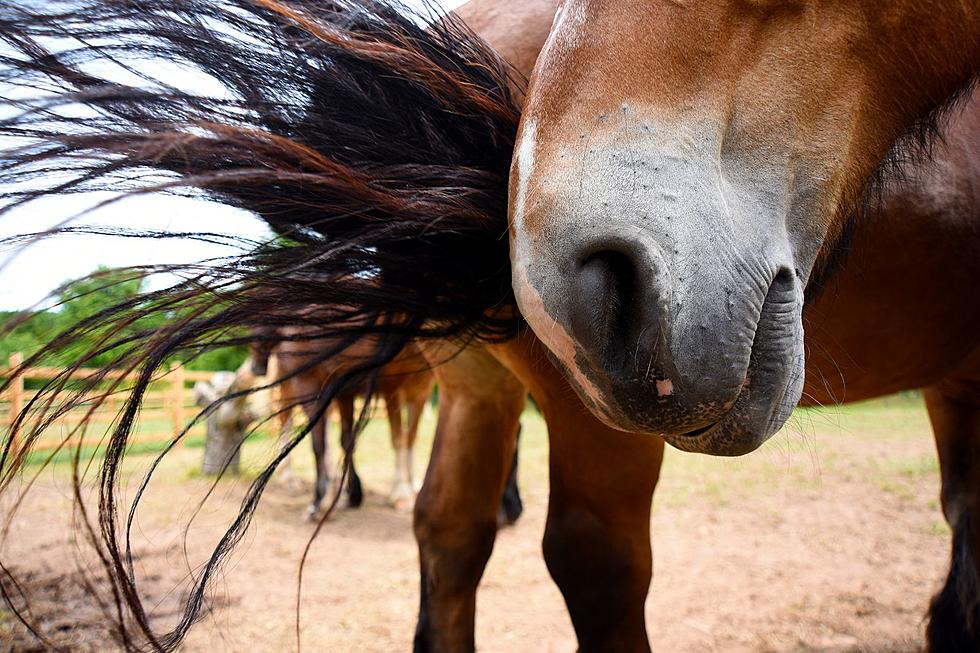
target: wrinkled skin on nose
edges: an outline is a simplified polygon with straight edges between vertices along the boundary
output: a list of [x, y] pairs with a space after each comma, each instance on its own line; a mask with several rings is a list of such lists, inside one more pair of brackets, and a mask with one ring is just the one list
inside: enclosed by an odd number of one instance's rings
[[[558, 149], [556, 160], [543, 166], [528, 144], [536, 140], [535, 125], [525, 125], [524, 145], [515, 162], [514, 175], [519, 186], [534, 172], [534, 186], [514, 212], [513, 263], [517, 298], [523, 312], [593, 410], [613, 426], [629, 430], [683, 436], [675, 442], [694, 450], [707, 434], [714, 452], [737, 454], [754, 448], [784, 421], [798, 399], [803, 380], [802, 283], [797, 279], [795, 254], [784, 224], [784, 195], [769, 189], [734, 158], [713, 158], [722, 148], [712, 130], [662, 124], [628, 103], [600, 116], [578, 142]], [[776, 402], [754, 400], [762, 395], [780, 397]], [[747, 423], [757, 436], [745, 438]]]

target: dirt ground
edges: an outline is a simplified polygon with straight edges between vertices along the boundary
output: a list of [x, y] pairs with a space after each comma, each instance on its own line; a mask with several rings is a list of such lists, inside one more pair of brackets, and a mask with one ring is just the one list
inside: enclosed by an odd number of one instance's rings
[[[910, 653], [921, 650], [926, 606], [947, 572], [948, 533], [938, 505], [938, 471], [926, 415], [918, 398], [902, 397], [850, 407], [798, 412], [789, 426], [761, 451], [742, 459], [713, 459], [669, 451], [652, 518], [655, 576], [646, 609], [653, 649], [662, 653], [704, 652]], [[327, 524], [311, 548], [303, 579], [300, 628], [303, 650], [338, 652], [409, 651], [418, 601], [417, 557], [409, 516], [389, 510], [384, 501], [393, 462], [381, 424], [371, 424], [357, 456], [369, 493], [363, 509], [343, 512]], [[205, 652], [294, 650], [298, 560], [313, 528], [302, 517], [308, 496], [276, 484], [269, 489], [247, 538], [220, 575], [207, 618], [193, 629], [184, 650]], [[478, 597], [477, 643], [482, 652], [572, 652], [576, 642], [560, 596], [547, 573], [539, 550], [547, 500], [547, 443], [539, 416], [525, 414], [521, 480], [527, 511], [517, 525], [500, 533]], [[6, 553], [34, 597], [44, 631], [67, 641], [73, 650], [110, 650], [98, 608], [82, 589], [75, 568], [79, 544], [65, 532], [70, 516], [65, 464], [42, 472], [7, 536]], [[201, 449], [185, 449], [168, 460], [147, 492], [134, 534], [139, 579], [161, 625], [173, 619], [174, 588], [219, 536], [243, 493], [243, 484], [225, 480], [195, 519], [184, 548], [183, 527], [209, 483], [196, 474]], [[29, 638], [7, 613], [0, 634], [8, 649], [30, 650]], [[131, 464], [124, 494], [131, 499], [136, 472], [150, 462], [146, 456]], [[246, 453], [247, 468], [254, 469], [268, 444], [254, 444]], [[427, 416], [420, 451], [427, 451], [433, 420]], [[310, 470], [306, 452], [294, 462], [300, 472]]]

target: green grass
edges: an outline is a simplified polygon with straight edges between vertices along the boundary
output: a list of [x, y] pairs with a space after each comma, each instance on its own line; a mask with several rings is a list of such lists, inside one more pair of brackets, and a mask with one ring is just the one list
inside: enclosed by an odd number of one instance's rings
[[[722, 506], [745, 500], [755, 493], [786, 489], [821, 492], [827, 474], [853, 474], [904, 500], [912, 496], [911, 488], [918, 479], [938, 475], [938, 465], [931, 449], [929, 423], [919, 396], [907, 394], [840, 407], [798, 409], [784, 430], [751, 456], [729, 459], [681, 453], [668, 447], [657, 502], [660, 506], [683, 505], [693, 501]], [[530, 407], [522, 416], [521, 461], [521, 483], [527, 490], [546, 490], [548, 474], [548, 432], [542, 416]], [[359, 471], [368, 484], [380, 488], [381, 480], [389, 478], [394, 461], [385, 418], [373, 417], [359, 438], [356, 459]], [[170, 455], [161, 473], [175, 482], [198, 477], [204, 436], [192, 435]], [[267, 463], [275, 445], [270, 423], [248, 438], [242, 453], [242, 477], [254, 477]], [[422, 478], [435, 429], [435, 412], [427, 409], [420, 427], [415, 466], [417, 478]], [[142, 468], [166, 447], [166, 442], [132, 444], [127, 454], [127, 468]], [[293, 471], [302, 478], [313, 479], [313, 463], [308, 443], [298, 445], [292, 457]], [[52, 457], [54, 467], [67, 467], [75, 452], [62, 450]], [[335, 458], [338, 450], [338, 428], [331, 422], [328, 438]], [[36, 465], [51, 454], [40, 452], [29, 455], [29, 464]], [[103, 447], [90, 447], [83, 451], [85, 458], [101, 456]], [[142, 432], [160, 431], [161, 424], [140, 424]]]
[[951, 537], [951, 530], [946, 522], [937, 520], [937, 521], [931, 523], [928, 529], [928, 533], [945, 539]]
[[916, 392], [908, 392], [877, 399], [849, 404], [816, 408], [800, 408], [794, 411], [794, 415], [788, 426], [793, 429], [794, 422], [819, 428], [825, 431], [839, 430], [840, 435], [847, 435], [851, 433], [876, 434], [892, 437], [917, 437], [923, 430], [929, 430], [929, 423], [921, 396]]
[[797, 409], [783, 430], [757, 451], [745, 457], [729, 459], [681, 453], [668, 447], [656, 505], [669, 506], [685, 505], [693, 501], [722, 506], [749, 500], [758, 494], [784, 491], [822, 492], [825, 480], [831, 476], [856, 479], [870, 483], [905, 501], [917, 500], [916, 481], [938, 475], [938, 463], [931, 444], [931, 430], [923, 404], [917, 393], [905, 393], [900, 395], [842, 406]]

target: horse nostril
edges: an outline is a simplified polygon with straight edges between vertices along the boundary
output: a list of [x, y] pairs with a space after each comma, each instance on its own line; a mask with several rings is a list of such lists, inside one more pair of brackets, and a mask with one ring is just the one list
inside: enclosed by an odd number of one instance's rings
[[796, 273], [788, 268], [786, 267], [780, 267], [772, 282], [771, 287], [779, 291], [791, 290], [795, 284], [796, 280]]
[[571, 325], [574, 334], [581, 344], [597, 355], [601, 362], [616, 368], [625, 354], [625, 344], [635, 312], [636, 268], [630, 257], [621, 251], [605, 250], [588, 255], [580, 265], [575, 276], [573, 287], [576, 296], [572, 298]]

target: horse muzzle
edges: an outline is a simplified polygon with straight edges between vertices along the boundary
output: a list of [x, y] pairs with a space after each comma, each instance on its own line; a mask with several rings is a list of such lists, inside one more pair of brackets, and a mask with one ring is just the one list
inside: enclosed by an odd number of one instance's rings
[[513, 234], [512, 260], [515, 294], [525, 318], [592, 412], [612, 427], [627, 431], [664, 435], [670, 444], [685, 450], [720, 455], [739, 455], [756, 449], [782, 425], [801, 395], [803, 379], [802, 284], [796, 275], [792, 249], [775, 219], [760, 217], [751, 229], [725, 221], [730, 212], [699, 195], [703, 204], [684, 207], [658, 202], [656, 184], [651, 180], [648, 194], [617, 195], [600, 191], [552, 194], [545, 183], [528, 194], [535, 199]]

